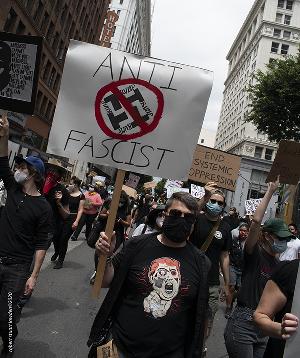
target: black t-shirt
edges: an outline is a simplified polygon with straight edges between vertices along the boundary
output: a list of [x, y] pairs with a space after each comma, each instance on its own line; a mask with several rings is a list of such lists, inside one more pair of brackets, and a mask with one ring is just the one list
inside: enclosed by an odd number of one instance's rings
[[35, 250], [47, 250], [52, 236], [53, 228], [51, 225], [52, 213], [51, 208], [44, 196], [31, 196], [24, 193], [21, 186], [16, 183], [9, 167], [8, 157], [0, 157], [0, 177], [3, 181], [7, 192], [7, 198], [6, 205], [3, 210], [1, 215], [0, 224], [1, 231], [0, 238], [0, 256], [7, 256], [25, 262], [31, 263]]
[[[219, 226], [209, 247], [206, 252], [207, 257], [211, 260], [211, 267], [209, 275], [209, 285], [220, 285], [219, 276], [219, 268], [220, 256], [223, 251], [229, 251], [231, 232], [230, 228], [228, 224], [222, 220]], [[196, 221], [195, 225], [194, 230], [190, 238], [190, 240], [196, 247], [200, 249], [205, 242], [215, 224], [215, 222], [208, 220], [205, 214], [199, 214]]]
[[62, 194], [61, 204], [64, 206], [68, 205], [69, 203], [70, 196], [67, 190], [63, 184], [58, 183], [55, 187], [51, 188], [47, 194], [45, 194], [45, 196], [49, 203], [52, 209], [53, 213], [54, 225], [56, 226], [60, 224], [63, 220], [63, 219], [60, 214], [59, 211], [55, 198], [55, 193], [59, 190]]
[[231, 216], [233, 215], [228, 215], [223, 218], [223, 222], [224, 221], [230, 226], [231, 230], [231, 231], [238, 227], [240, 224], [240, 220], [238, 216], [237, 215]]
[[[282, 310], [276, 315], [275, 320], [277, 322], [281, 322], [284, 315], [291, 312], [294, 293], [297, 277], [299, 266], [299, 260], [294, 260], [292, 261], [279, 263], [271, 277], [271, 278], [277, 285], [285, 296], [287, 300], [286, 304]], [[264, 356], [264, 358], [282, 358], [284, 353], [285, 345], [286, 341], [270, 337], [268, 343]]]
[[243, 246], [241, 240], [238, 239], [240, 238], [232, 235], [231, 234], [230, 245], [229, 253], [230, 261], [230, 265], [234, 266], [237, 269], [241, 271], [243, 270], [244, 265], [244, 261]]
[[247, 307], [254, 310], [256, 309], [265, 286], [268, 280], [271, 276], [279, 262], [278, 259], [270, 255], [262, 248], [257, 244], [256, 245], [253, 252], [250, 256], [245, 249], [244, 254], [244, 268], [242, 276], [242, 285], [238, 294], [237, 302], [239, 306]]
[[[113, 337], [118, 347], [127, 357], [144, 358], [183, 358], [185, 338], [189, 333], [196, 307], [198, 289], [200, 282], [192, 246], [188, 244], [182, 248], [169, 248], [158, 241], [157, 234], [149, 235], [148, 242], [143, 250], [137, 254], [130, 268], [122, 293], [122, 297], [119, 303], [119, 308], [114, 317], [113, 331]], [[123, 255], [122, 250], [113, 261], [116, 270]]]
[[82, 193], [77, 196], [74, 196], [70, 195], [69, 198], [69, 207], [70, 213], [77, 213], [79, 208], [80, 202], [81, 200], [85, 200], [85, 196]]

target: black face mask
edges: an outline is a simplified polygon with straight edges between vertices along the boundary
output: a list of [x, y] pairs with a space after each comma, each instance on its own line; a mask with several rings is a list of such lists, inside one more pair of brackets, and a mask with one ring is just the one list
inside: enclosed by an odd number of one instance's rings
[[194, 221], [189, 218], [173, 216], [166, 216], [163, 223], [162, 227], [162, 231], [165, 236], [171, 241], [175, 242], [176, 243], [182, 243], [187, 240], [191, 232]]

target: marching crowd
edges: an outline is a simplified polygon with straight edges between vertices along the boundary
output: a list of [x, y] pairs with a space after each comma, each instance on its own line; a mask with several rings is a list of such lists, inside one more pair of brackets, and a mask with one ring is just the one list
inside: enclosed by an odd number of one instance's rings
[[52, 242], [55, 250], [51, 259], [54, 263], [53, 269], [62, 269], [67, 251], [69, 239], [76, 241], [84, 226], [87, 244], [95, 250], [95, 269], [90, 282], [94, 282], [100, 254], [107, 255], [107, 260], [102, 286], [109, 289], [92, 325], [88, 341], [89, 357], [150, 358], [189, 358], [204, 357], [207, 351], [206, 342], [213, 329], [214, 318], [219, 306], [220, 296], [225, 298], [227, 323], [224, 335], [226, 348], [230, 358], [282, 358], [286, 341], [298, 330], [298, 319], [291, 311], [299, 263], [300, 242], [296, 225], [291, 223], [288, 227], [280, 218], [269, 219], [262, 224], [264, 215], [271, 198], [278, 188], [279, 180], [268, 184], [268, 188], [260, 204], [252, 217], [240, 218], [235, 208], [231, 208], [225, 216], [226, 203], [224, 193], [213, 183], [205, 184], [205, 196], [199, 200], [184, 192], [175, 193], [167, 200], [147, 194], [135, 201], [122, 190], [112, 240], [105, 235], [105, 226], [110, 213], [111, 197], [101, 182], [84, 188], [76, 177], [72, 177], [67, 187], [61, 183], [66, 170], [55, 159], [44, 164], [42, 160], [34, 156], [14, 158], [17, 166], [13, 174], [9, 168], [8, 155], [8, 142], [9, 128], [7, 119], [4, 115], [0, 121], [0, 176], [6, 191], [5, 199], [1, 197], [0, 228], [0, 333], [3, 343], [1, 358], [13, 356], [15, 340], [18, 333], [17, 324], [22, 308], [33, 292], [47, 250]]

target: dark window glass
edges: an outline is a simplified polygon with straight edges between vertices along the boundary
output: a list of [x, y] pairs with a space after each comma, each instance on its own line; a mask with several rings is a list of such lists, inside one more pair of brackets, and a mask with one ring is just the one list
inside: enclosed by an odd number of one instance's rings
[[12, 32], [15, 26], [17, 19], [17, 15], [15, 11], [11, 8], [8, 14], [3, 30], [6, 32]]

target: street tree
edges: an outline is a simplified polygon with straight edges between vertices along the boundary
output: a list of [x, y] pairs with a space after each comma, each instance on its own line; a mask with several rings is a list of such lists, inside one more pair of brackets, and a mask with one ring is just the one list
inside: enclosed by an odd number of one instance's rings
[[257, 71], [253, 77], [255, 82], [247, 87], [247, 92], [250, 94], [251, 104], [250, 110], [245, 119], [247, 122], [251, 122], [257, 127], [258, 131], [267, 134], [270, 140], [277, 142], [283, 139], [300, 141], [300, 50], [296, 56], [289, 56], [284, 59], [277, 59], [268, 64], [265, 72]]

